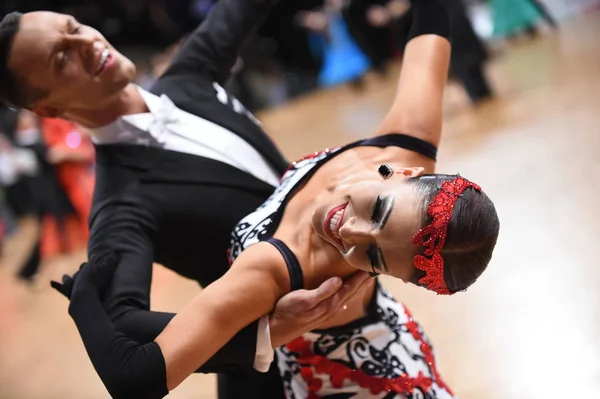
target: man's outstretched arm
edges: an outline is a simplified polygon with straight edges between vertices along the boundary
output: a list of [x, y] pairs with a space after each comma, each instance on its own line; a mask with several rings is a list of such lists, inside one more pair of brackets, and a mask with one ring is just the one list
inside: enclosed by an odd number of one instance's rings
[[210, 11], [207, 17], [194, 32], [190, 34], [176, 54], [171, 64], [167, 69], [163, 76], [182, 73], [206, 75], [208, 79], [224, 85], [229, 77], [240, 50], [248, 38], [255, 34], [255, 33], [265, 20], [272, 8], [280, 0], [219, 0]]

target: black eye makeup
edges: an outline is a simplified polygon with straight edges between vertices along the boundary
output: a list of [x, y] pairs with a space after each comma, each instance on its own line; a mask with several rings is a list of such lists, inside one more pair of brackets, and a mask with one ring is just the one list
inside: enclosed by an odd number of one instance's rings
[[[379, 229], [382, 229], [386, 224], [395, 205], [395, 198], [392, 196], [384, 196], [378, 195], [374, 204], [371, 219], [374, 224], [377, 224]], [[374, 243], [369, 246], [367, 252], [367, 256], [372, 269], [373, 270], [368, 274], [372, 277], [376, 277], [380, 274], [375, 269], [387, 271], [387, 268], [381, 249]]]
[[378, 195], [376, 199], [376, 200], [371, 217], [371, 221], [375, 223], [380, 223], [381, 219], [381, 214], [382, 206], [383, 202], [381, 196]]
[[381, 274], [374, 269], [380, 269], [380, 264], [379, 253], [377, 248], [375, 244], [371, 244], [368, 249], [367, 252], [367, 256], [372, 269], [372, 272], [368, 272], [368, 273], [371, 277], [375, 277]]
[[380, 229], [384, 228], [394, 208], [395, 202], [395, 198], [392, 196], [384, 196], [378, 195], [374, 204], [372, 213], [371, 217], [371, 221], [378, 224]]

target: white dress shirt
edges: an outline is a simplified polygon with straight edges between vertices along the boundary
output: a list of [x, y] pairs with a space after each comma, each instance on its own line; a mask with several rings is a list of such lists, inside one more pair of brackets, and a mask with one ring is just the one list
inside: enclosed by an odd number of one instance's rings
[[180, 109], [164, 94], [159, 97], [137, 86], [150, 112], [123, 116], [117, 120], [103, 127], [92, 129], [92, 140], [96, 145], [109, 144], [128, 144], [155, 147], [205, 157], [226, 163], [255, 177], [274, 186], [278, 185], [280, 177], [256, 149], [234, 133], [212, 122], [187, 112]]

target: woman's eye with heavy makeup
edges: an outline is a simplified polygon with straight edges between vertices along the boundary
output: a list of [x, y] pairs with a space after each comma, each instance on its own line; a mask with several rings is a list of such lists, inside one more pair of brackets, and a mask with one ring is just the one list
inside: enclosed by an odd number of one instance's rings
[[369, 272], [370, 277], [374, 277], [380, 274], [375, 270], [380, 268], [379, 267], [380, 264], [379, 259], [379, 254], [376, 245], [372, 244], [371, 244], [368, 249], [366, 253], [367, 253], [367, 257], [371, 266], [373, 272]]
[[381, 214], [382, 206], [383, 200], [382, 202], [381, 196], [377, 196], [375, 204], [372, 211], [371, 220], [374, 223], [379, 223], [381, 220]]

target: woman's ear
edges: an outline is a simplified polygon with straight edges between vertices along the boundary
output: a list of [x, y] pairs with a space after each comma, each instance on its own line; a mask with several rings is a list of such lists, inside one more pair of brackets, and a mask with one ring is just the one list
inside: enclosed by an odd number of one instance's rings
[[409, 167], [407, 168], [400, 168], [396, 170], [395, 171], [396, 174], [401, 174], [406, 177], [408, 178], [413, 177], [417, 177], [423, 175], [425, 171], [425, 167]]

